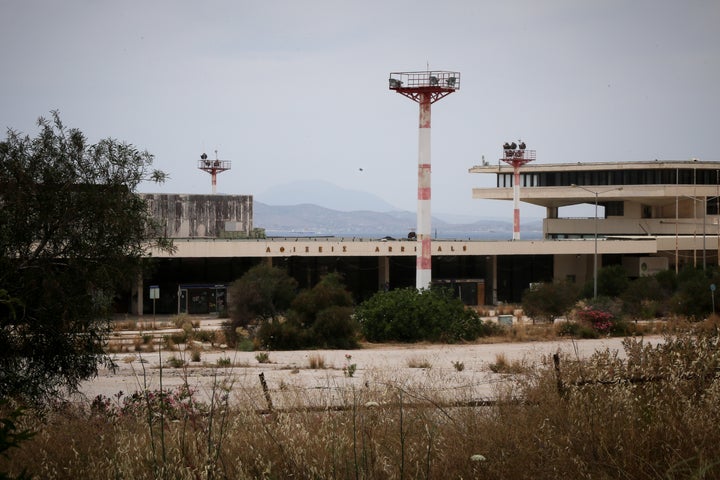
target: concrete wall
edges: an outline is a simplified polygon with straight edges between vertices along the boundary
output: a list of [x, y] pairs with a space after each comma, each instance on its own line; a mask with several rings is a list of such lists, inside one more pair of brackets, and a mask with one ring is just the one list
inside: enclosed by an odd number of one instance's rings
[[553, 268], [554, 270], [554, 280], [559, 281], [569, 280], [570, 278], [574, 278], [575, 284], [582, 285], [592, 277], [593, 261], [594, 255], [585, 255], [573, 254], [571, 255], [555, 255]]
[[184, 194], [143, 194], [151, 213], [167, 230], [167, 235], [172, 238], [218, 238], [236, 235], [249, 235], [253, 228], [253, 197], [249, 195], [206, 195]]

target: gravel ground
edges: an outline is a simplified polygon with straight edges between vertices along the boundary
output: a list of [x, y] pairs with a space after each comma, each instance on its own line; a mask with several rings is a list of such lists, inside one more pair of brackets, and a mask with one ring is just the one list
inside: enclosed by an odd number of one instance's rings
[[[349, 398], [362, 394], [364, 400], [383, 400], [389, 390], [400, 388], [417, 396], [475, 401], [495, 398], [500, 385], [507, 386], [513, 382], [512, 376], [492, 373], [490, 367], [502, 353], [508, 362], [521, 361], [530, 365], [545, 361], [559, 351], [586, 358], [597, 350], [612, 349], [623, 353], [621, 337], [592, 340], [571, 340], [461, 345], [414, 344], [410, 345], [365, 345], [359, 350], [309, 350], [268, 352], [269, 363], [260, 363], [256, 358], [257, 352], [240, 352], [214, 349], [202, 351], [200, 362], [191, 362], [189, 351], [116, 354], [114, 358], [119, 367], [116, 373], [102, 369], [96, 378], [81, 385], [82, 397], [91, 399], [100, 394], [110, 397], [145, 389], [174, 388], [186, 383], [205, 401], [222, 386], [230, 392], [230, 400], [260, 410], [268, 405], [258, 376], [263, 373], [273, 406], [277, 408], [287, 408], [300, 405], [321, 407], [348, 403]], [[166, 362], [172, 357], [188, 361], [185, 368], [171, 368]], [[325, 368], [310, 368], [310, 358], [321, 359]], [[231, 366], [216, 369], [217, 359], [229, 359]], [[645, 342], [658, 343], [663, 337], [645, 337]], [[355, 364], [353, 375], [348, 377], [348, 368]]]

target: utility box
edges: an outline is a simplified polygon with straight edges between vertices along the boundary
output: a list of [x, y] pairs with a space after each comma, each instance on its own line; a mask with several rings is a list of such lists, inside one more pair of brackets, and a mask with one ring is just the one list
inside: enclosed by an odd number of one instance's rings
[[669, 268], [669, 260], [665, 257], [623, 257], [623, 265], [629, 277], [635, 277], [652, 276]]

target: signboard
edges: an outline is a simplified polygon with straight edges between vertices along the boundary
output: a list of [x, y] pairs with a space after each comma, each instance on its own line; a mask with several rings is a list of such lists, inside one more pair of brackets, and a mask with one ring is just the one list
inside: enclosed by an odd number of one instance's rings
[[153, 285], [149, 287], [149, 298], [155, 300], [155, 299], [159, 299], [160, 295], [160, 290], [158, 285]]

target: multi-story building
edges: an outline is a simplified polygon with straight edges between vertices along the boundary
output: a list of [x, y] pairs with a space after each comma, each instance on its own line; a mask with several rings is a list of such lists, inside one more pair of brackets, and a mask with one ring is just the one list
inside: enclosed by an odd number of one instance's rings
[[[654, 264], [680, 268], [685, 265], [718, 265], [718, 238], [720, 234], [720, 162], [691, 161], [657, 161], [617, 163], [535, 164], [523, 166], [520, 175], [521, 201], [544, 207], [546, 211], [543, 227], [545, 240], [597, 239], [599, 243], [610, 239], [628, 242], [628, 250], [623, 256], [638, 258], [629, 247], [632, 243], [654, 241], [656, 251], [644, 256], [667, 259]], [[480, 199], [512, 200], [513, 172], [511, 167], [503, 165], [482, 165], [471, 168], [470, 173], [496, 174], [496, 187], [473, 189], [473, 198]], [[562, 208], [579, 204], [589, 204], [595, 206], [594, 215], [584, 218], [563, 217]], [[556, 260], [555, 278], [582, 274], [566, 263], [560, 266]], [[601, 247], [600, 264], [604, 254]], [[626, 260], [627, 265], [635, 262]]]

